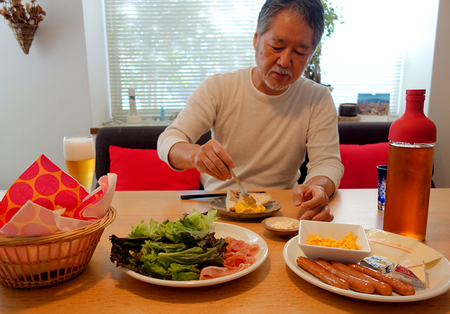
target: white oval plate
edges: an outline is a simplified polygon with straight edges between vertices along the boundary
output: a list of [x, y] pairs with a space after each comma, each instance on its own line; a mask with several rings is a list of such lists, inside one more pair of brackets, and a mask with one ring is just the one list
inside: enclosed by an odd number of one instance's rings
[[394, 293], [392, 296], [384, 296], [376, 294], [368, 294], [360, 293], [350, 290], [340, 289], [327, 284], [298, 266], [296, 260], [298, 256], [305, 256], [305, 255], [298, 245], [298, 236], [295, 236], [287, 242], [283, 250], [283, 256], [286, 263], [290, 269], [300, 277], [312, 284], [334, 293], [358, 299], [382, 302], [408, 302], [424, 300], [432, 298], [442, 294], [450, 289], [450, 262], [444, 257], [431, 266], [427, 270], [429, 282], [429, 288], [420, 291], [416, 291], [416, 294], [411, 296], [402, 296]]
[[268, 255], [268, 248], [267, 244], [263, 238], [255, 233], [243, 227], [225, 223], [215, 222], [214, 225], [215, 236], [218, 238], [232, 237], [238, 240], [242, 240], [253, 245], [255, 243], [259, 245], [260, 249], [256, 256], [256, 261], [248, 268], [236, 273], [223, 277], [213, 279], [203, 280], [177, 281], [158, 279], [146, 276], [135, 272], [124, 267], [120, 267], [126, 274], [141, 281], [162, 286], [177, 287], [201, 287], [219, 284], [233, 280], [244, 276], [256, 270], [266, 259]]

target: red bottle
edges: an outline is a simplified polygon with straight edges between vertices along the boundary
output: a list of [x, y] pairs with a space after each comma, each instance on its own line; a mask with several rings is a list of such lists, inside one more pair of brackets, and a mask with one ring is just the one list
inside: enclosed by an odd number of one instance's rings
[[421, 240], [425, 240], [427, 223], [430, 191], [433, 166], [434, 147], [436, 142], [436, 127], [432, 121], [425, 116], [423, 111], [425, 95], [425, 90], [406, 90], [406, 110], [402, 117], [392, 123], [389, 134], [389, 150], [386, 189], [386, 195], [383, 230], [412, 237]]

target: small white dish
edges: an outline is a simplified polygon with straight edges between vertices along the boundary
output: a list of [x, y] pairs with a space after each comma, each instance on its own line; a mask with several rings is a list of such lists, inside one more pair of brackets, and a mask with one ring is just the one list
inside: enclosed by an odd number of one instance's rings
[[[297, 219], [292, 218], [288, 217], [271, 217], [264, 219], [262, 222], [262, 226], [267, 230], [276, 235], [283, 236], [285, 236], [294, 235], [298, 233], [300, 221]], [[285, 222], [294, 224], [294, 228], [289, 229], [285, 229], [277, 228], [274, 225], [277, 223], [285, 223]]]
[[[349, 262], [359, 263], [365, 257], [370, 255], [371, 249], [365, 233], [363, 227], [359, 225], [325, 222], [321, 222], [306, 220], [301, 220], [300, 222], [298, 244], [303, 252], [309, 259], [313, 261], [318, 258], [321, 258], [327, 261], [332, 260], [338, 261], [345, 264]], [[310, 234], [319, 235], [324, 238], [331, 238], [338, 240], [348, 235], [351, 231], [353, 232], [353, 236], [357, 236], [356, 242], [359, 246], [359, 250], [345, 249], [312, 245], [306, 244]]]

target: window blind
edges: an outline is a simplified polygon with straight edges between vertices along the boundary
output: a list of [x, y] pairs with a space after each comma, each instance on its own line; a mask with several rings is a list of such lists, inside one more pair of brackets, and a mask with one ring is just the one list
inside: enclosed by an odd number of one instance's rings
[[163, 107], [166, 114], [173, 114], [181, 110], [192, 91], [210, 74], [233, 71], [237, 69], [254, 65], [253, 35], [256, 29], [257, 16], [264, 0], [243, 1], [237, 0], [218, 1], [208, 0], [195, 1], [191, 0], [104, 0], [104, 4], [112, 113], [114, 118], [124, 118], [129, 111], [128, 88], [134, 88], [136, 95], [136, 107], [142, 116], [158, 115]]
[[[414, 25], [417, 17], [412, 12], [421, 10], [419, 6], [411, 5], [410, 0], [381, 0], [375, 4], [371, 1], [351, 0], [332, 0], [334, 6], [338, 7], [343, 23], [336, 24], [335, 33], [325, 41], [321, 60], [322, 76], [322, 83], [329, 84], [334, 88], [332, 94], [337, 107], [342, 103], [357, 103], [358, 94], [390, 94], [389, 115], [393, 118], [397, 117], [400, 110], [402, 84], [405, 56], [408, 52], [408, 40], [415, 35]], [[385, 10], [388, 5], [390, 10]]]
[[358, 98], [358, 94], [390, 94], [389, 103], [389, 116], [396, 117], [399, 112], [402, 76], [404, 61], [404, 57], [402, 53], [381, 57], [378, 55], [377, 57], [358, 52], [352, 53], [347, 51], [344, 55], [335, 54], [327, 57], [323, 57], [321, 61], [321, 67], [323, 67], [322, 82], [331, 85], [333, 88], [332, 94], [336, 107], [343, 103], [357, 103]]
[[[128, 89], [134, 87], [136, 95], [136, 106], [141, 116], [159, 116], [162, 107], [167, 115], [175, 114], [183, 108], [191, 92], [208, 76], [215, 73], [227, 72], [254, 65], [253, 35], [256, 29], [256, 21], [264, 0], [241, 1], [237, 0], [220, 1], [208, 0], [103, 0], [105, 15], [110, 87], [110, 95], [113, 118], [125, 118], [129, 110]], [[380, 15], [371, 2], [361, 2], [357, 0], [332, 0], [341, 6], [344, 23], [336, 25], [336, 33], [325, 42], [321, 59], [322, 83], [329, 84], [334, 88], [332, 95], [337, 107], [342, 103], [357, 102], [358, 93], [390, 93], [390, 115], [395, 116], [399, 113], [401, 87], [404, 58], [400, 37], [405, 28], [399, 27], [405, 20], [399, 7], [391, 13], [391, 18], [379, 23], [373, 23]]]

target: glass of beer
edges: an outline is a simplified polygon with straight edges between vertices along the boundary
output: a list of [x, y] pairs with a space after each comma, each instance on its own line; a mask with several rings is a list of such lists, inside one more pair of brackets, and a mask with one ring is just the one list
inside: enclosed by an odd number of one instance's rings
[[63, 142], [64, 157], [68, 172], [74, 178], [89, 192], [91, 189], [95, 168], [95, 147], [92, 135], [88, 135], [86, 136], [65, 136]]

